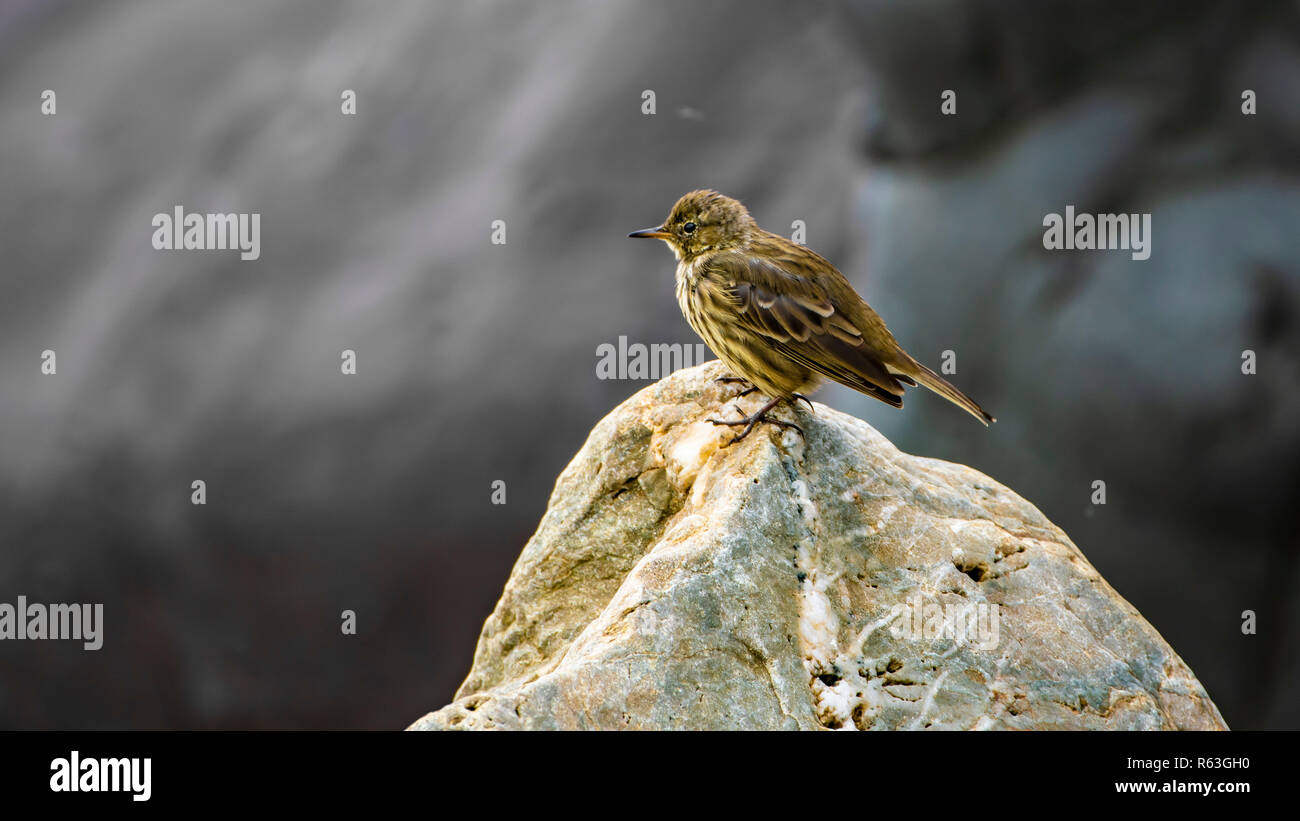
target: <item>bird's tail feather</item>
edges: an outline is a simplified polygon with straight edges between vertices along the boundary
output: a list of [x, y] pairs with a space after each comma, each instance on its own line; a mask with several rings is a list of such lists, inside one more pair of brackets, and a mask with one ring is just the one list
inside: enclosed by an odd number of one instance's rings
[[906, 368], [899, 368], [908, 376], [914, 379], [921, 385], [947, 399], [970, 413], [986, 425], [997, 420], [983, 409], [977, 403], [935, 372], [910, 357]]

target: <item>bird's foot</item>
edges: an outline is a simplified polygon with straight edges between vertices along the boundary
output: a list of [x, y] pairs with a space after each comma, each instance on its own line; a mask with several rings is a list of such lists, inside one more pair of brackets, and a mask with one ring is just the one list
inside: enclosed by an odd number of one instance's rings
[[793, 393], [793, 399], [797, 400], [801, 400], [806, 403], [809, 408], [810, 412], [816, 412], [811, 401], [808, 397], [802, 394], [798, 393]]
[[737, 443], [745, 438], [754, 428], [759, 423], [766, 422], [784, 429], [792, 429], [798, 431], [801, 436], [805, 436], [803, 429], [796, 424], [778, 419], [767, 414], [783, 399], [779, 397], [771, 400], [753, 414], [734, 421], [714, 419], [705, 420], [715, 425], [735, 426], [743, 426], [741, 432], [731, 439], [727, 444], [729, 445]]

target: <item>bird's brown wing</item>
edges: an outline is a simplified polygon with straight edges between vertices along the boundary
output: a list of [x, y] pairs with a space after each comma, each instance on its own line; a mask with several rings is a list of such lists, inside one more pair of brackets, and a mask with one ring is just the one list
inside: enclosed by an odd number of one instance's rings
[[915, 385], [911, 378], [890, 372], [845, 311], [813, 277], [819, 267], [831, 268], [830, 263], [797, 245], [798, 251], [784, 250], [772, 253], [767, 249], [761, 254], [735, 250], [716, 254], [705, 265], [707, 275], [719, 278], [736, 310], [735, 321], [761, 336], [775, 349], [809, 369], [900, 408], [903, 392], [900, 381]]

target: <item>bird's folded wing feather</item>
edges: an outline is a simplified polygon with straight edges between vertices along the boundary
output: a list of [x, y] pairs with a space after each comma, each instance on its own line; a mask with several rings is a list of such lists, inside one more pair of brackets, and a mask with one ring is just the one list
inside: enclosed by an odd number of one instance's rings
[[770, 256], [735, 251], [717, 254], [707, 262], [711, 277], [717, 275], [736, 311], [735, 319], [748, 329], [766, 338], [773, 347], [800, 364], [839, 382], [901, 408], [903, 389], [898, 379], [914, 384], [909, 378], [891, 372], [866, 342], [861, 331], [832, 301], [826, 291], [809, 277], [811, 262], [790, 255]]

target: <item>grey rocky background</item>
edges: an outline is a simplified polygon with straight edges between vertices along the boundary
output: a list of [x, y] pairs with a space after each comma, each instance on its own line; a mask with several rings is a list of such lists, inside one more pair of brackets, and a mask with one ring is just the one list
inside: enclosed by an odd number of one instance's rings
[[[1300, 554], [1292, 522], [1300, 476], [1300, 188], [1300, 14], [1295, 3], [819, 3], [453, 3], [275, 2], [235, 9], [223, 3], [124, 1], [7, 3], [0, 7], [0, 256], [0, 596], [105, 602], [106, 647], [93, 655], [57, 643], [0, 645], [0, 725], [8, 727], [396, 727], [448, 700], [466, 672], [477, 635], [560, 472], [600, 417], [643, 384], [595, 379], [595, 348], [606, 341], [695, 342], [672, 300], [669, 254], [624, 236], [661, 218], [678, 194], [705, 185], [742, 198], [773, 231], [804, 219], [810, 245], [840, 265], [916, 356], [934, 365], [945, 348], [958, 353], [957, 382], [1001, 419], [989, 432], [934, 397], [916, 396], [901, 413], [840, 389], [817, 397], [876, 426], [905, 451], [969, 464], [1019, 492], [1063, 529], [1194, 669], [1232, 727], [1300, 727], [1300, 708], [1284, 696], [1300, 685]], [[1042, 252], [1041, 218], [1070, 204], [1089, 211], [1151, 211], [1155, 251], [1146, 263], [1115, 253]], [[255, 264], [221, 252], [153, 252], [150, 217], [179, 203], [194, 211], [260, 211], [263, 255]], [[360, 635], [339, 636], [339, 612], [358, 611]], [[340, 89], [357, 89], [358, 116], [339, 115]], [[958, 91], [958, 116], [937, 115], [942, 89]], [[1241, 88], [1258, 91], [1259, 115], [1239, 114]], [[339, 375], [341, 349], [358, 350], [359, 374]], [[1259, 352], [1260, 374], [1240, 375], [1241, 349]], [[1240, 635], [1241, 610], [1258, 611], [1260, 635]], [[192, 479], [208, 481], [207, 507], [188, 504]], [[43, 349], [58, 351], [59, 375], [39, 375]], [[44, 88], [58, 91], [58, 115], [38, 114]], [[507, 220], [508, 245], [488, 243], [493, 219]], [[490, 482], [507, 482], [508, 505], [490, 505]], [[1107, 481], [1108, 505], [1089, 504], [1093, 480]], [[657, 91], [657, 115], [641, 115], [641, 90]]]

